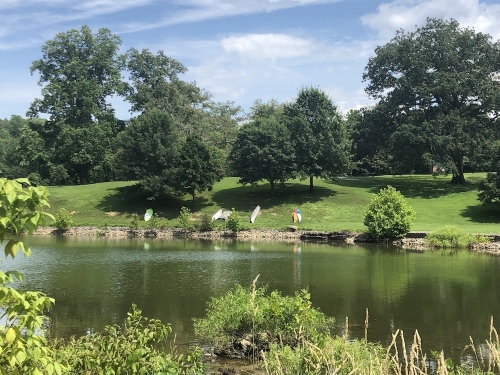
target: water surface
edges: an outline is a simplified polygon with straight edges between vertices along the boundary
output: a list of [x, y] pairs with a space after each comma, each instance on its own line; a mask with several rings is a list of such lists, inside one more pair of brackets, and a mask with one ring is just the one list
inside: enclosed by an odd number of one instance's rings
[[403, 329], [409, 339], [418, 328], [425, 351], [444, 349], [448, 356], [456, 357], [469, 342], [469, 337], [482, 342], [488, 337], [491, 316], [500, 323], [500, 258], [467, 252], [413, 253], [382, 245], [362, 246], [302, 243], [296, 244], [221, 241], [115, 240], [99, 238], [29, 237], [24, 240], [33, 250], [32, 257], [4, 261], [3, 269], [17, 269], [24, 273], [23, 290], [40, 290], [57, 300], [50, 314], [53, 321], [52, 334], [64, 337], [100, 330], [107, 324], [121, 323], [132, 303], [136, 303], [146, 316], [170, 322], [177, 335], [177, 344], [183, 346], [195, 341], [191, 318], [204, 316], [207, 301], [212, 297], [221, 296], [236, 284], [249, 285], [259, 273], [259, 283], [288, 295], [301, 288], [309, 288], [313, 305], [337, 320], [337, 333], [342, 334], [346, 315], [349, 319], [351, 337], [364, 337], [365, 308], [369, 309], [369, 340], [388, 344], [395, 329]]

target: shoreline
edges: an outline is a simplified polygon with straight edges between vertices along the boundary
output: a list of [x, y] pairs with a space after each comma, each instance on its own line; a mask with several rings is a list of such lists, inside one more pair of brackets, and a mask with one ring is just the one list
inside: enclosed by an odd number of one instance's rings
[[[290, 225], [287, 230], [257, 229], [246, 230], [234, 233], [230, 230], [196, 231], [188, 231], [178, 228], [161, 228], [157, 229], [141, 228], [134, 231], [128, 227], [115, 227], [101, 228], [90, 226], [82, 226], [72, 227], [65, 230], [58, 229], [55, 227], [47, 226], [38, 228], [33, 234], [38, 235], [81, 236], [117, 238], [155, 238], [162, 239], [179, 238], [212, 240], [217, 239], [235, 239], [243, 241], [252, 241], [305, 242], [345, 242], [350, 244], [363, 243], [377, 243], [363, 233], [356, 233], [348, 231], [336, 231], [328, 232], [307, 230], [301, 231]], [[405, 238], [392, 241], [390, 243], [405, 250], [421, 252], [431, 250], [425, 243], [426, 232], [409, 232]], [[500, 235], [487, 235], [491, 242], [472, 245], [467, 251], [496, 255], [500, 255]]]

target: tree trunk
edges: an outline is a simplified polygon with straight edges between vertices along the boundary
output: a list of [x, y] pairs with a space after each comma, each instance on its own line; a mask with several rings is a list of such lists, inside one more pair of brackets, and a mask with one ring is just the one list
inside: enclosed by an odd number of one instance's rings
[[192, 209], [194, 213], [195, 207], [195, 193], [193, 190], [192, 197]]
[[313, 192], [313, 187], [314, 189], [313, 182], [314, 177], [312, 174], [310, 177], [310, 192]]
[[272, 197], [274, 197], [275, 185], [275, 181], [270, 181], [271, 189]]
[[451, 183], [460, 185], [465, 184], [465, 179], [463, 169], [463, 157], [460, 157], [458, 161], [455, 161], [455, 163], [457, 170], [453, 175], [452, 178]]

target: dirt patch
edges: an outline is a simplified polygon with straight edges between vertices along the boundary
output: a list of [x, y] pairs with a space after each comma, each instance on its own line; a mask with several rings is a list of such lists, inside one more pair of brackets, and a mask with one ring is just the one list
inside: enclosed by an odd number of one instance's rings
[[106, 216], [107, 215], [111, 217], [113, 217], [117, 215], [117, 212], [110, 211], [112, 212], [106, 212]]
[[72, 215], [78, 214], [76, 213], [79, 212], [74, 210], [69, 213]]

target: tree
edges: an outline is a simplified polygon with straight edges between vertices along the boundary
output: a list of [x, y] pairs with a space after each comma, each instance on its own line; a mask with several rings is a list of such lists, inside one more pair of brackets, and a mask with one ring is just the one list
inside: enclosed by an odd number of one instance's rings
[[172, 118], [168, 113], [157, 109], [151, 109], [132, 120], [125, 130], [118, 135], [118, 151], [116, 157], [117, 163], [121, 169], [120, 173], [125, 179], [140, 180], [141, 185], [154, 197], [175, 193], [176, 172], [179, 160], [179, 135]]
[[18, 154], [15, 149], [18, 147], [21, 133], [21, 129], [28, 121], [20, 116], [14, 115], [8, 120], [0, 120], [0, 174], [5, 177], [10, 178], [17, 178], [26, 176], [26, 172], [20, 164]]
[[349, 171], [351, 159], [350, 151], [351, 145], [350, 137], [340, 112], [326, 93], [318, 88], [310, 87], [305, 87], [300, 90], [295, 102], [285, 106], [284, 111], [285, 121], [290, 132], [295, 151], [295, 158], [299, 175], [303, 178], [310, 178], [310, 191], [313, 191], [313, 177], [329, 178], [344, 174]]
[[179, 158], [178, 167], [176, 175], [176, 183], [175, 187], [178, 192], [191, 194], [194, 206], [196, 192], [201, 193], [206, 190], [212, 190], [214, 183], [220, 180], [222, 176], [218, 173], [219, 169], [214, 158], [211, 153], [209, 147], [206, 146], [198, 135], [188, 135], [181, 148]]
[[127, 54], [126, 66], [130, 75], [128, 89], [127, 100], [132, 104], [132, 111], [142, 113], [147, 110], [155, 108], [170, 113], [174, 119], [175, 124], [181, 132], [187, 134], [194, 124], [199, 123], [200, 115], [199, 111], [211, 96], [193, 83], [182, 81], [178, 76], [188, 71], [182, 63], [165, 55], [163, 51], [159, 51], [156, 55], [145, 49], [141, 51], [131, 48]]
[[107, 101], [110, 97], [123, 91], [123, 84], [121, 80], [121, 66], [117, 54], [121, 44], [121, 39], [116, 35], [111, 34], [110, 30], [101, 27], [94, 36], [89, 26], [82, 26], [80, 31], [75, 29], [65, 32], [56, 34], [55, 38], [46, 42], [42, 48], [43, 58], [33, 61], [31, 68], [31, 73], [38, 71], [40, 75], [39, 84], [42, 88], [42, 99], [35, 99], [28, 112], [28, 117], [36, 117], [41, 113], [49, 114], [51, 121], [62, 122], [73, 127], [83, 127], [93, 122], [114, 119], [114, 111]]
[[[48, 311], [54, 300], [39, 292], [30, 291], [20, 292], [12, 286], [17, 280], [22, 282], [22, 275], [15, 271], [0, 271], [0, 307], [2, 311], [2, 321], [0, 325], [1, 340], [0, 341], [0, 374], [33, 374], [60, 373], [68, 368], [55, 360], [55, 352], [47, 346], [47, 341], [44, 335], [43, 323], [45, 319], [44, 312]], [[27, 257], [31, 252], [18, 237], [23, 230], [32, 233], [38, 226], [43, 224], [46, 217], [53, 219], [52, 215], [43, 212], [43, 208], [49, 206], [47, 199], [49, 193], [45, 187], [32, 187], [27, 179], [9, 180], [5, 178], [0, 178], [0, 243], [8, 236], [4, 251], [6, 255], [15, 258], [20, 249]]]
[[496, 202], [500, 202], [500, 142], [497, 142], [492, 153], [492, 157], [490, 161], [490, 170], [495, 172], [487, 172], [487, 178], [479, 183], [478, 190], [478, 198], [483, 204]]
[[498, 42], [493, 43], [490, 36], [467, 28], [460, 28], [458, 22], [454, 20], [447, 21], [436, 19], [428, 19], [426, 25], [409, 34], [400, 29], [390, 42], [383, 46], [376, 48], [374, 57], [370, 58], [363, 76], [364, 81], [368, 81], [366, 92], [390, 110], [396, 121], [400, 149], [410, 149], [410, 143], [415, 141], [423, 147], [428, 159], [445, 164], [453, 164], [453, 183], [461, 184], [465, 182], [464, 173], [464, 162], [475, 155], [483, 153], [483, 149], [498, 138], [495, 122], [500, 110], [500, 46]]
[[270, 183], [273, 196], [276, 182], [284, 182], [289, 178], [293, 177], [295, 169], [294, 158], [295, 158], [289, 132], [285, 125], [277, 120], [274, 116], [267, 118], [260, 118], [243, 125], [240, 129], [237, 138], [230, 156], [232, 163], [232, 167], [239, 179], [239, 183], [246, 184], [265, 180]]
[[[106, 156], [114, 152], [108, 147], [112, 142], [111, 138], [117, 135], [114, 130], [118, 129], [112, 106], [108, 101], [114, 95], [124, 93], [124, 85], [121, 79], [122, 60], [118, 55], [121, 39], [103, 27], [94, 35], [89, 27], [83, 26], [79, 31], [75, 29], [65, 32], [56, 34], [55, 38], [46, 42], [42, 48], [42, 58], [34, 61], [31, 66], [31, 73], [38, 72], [40, 75], [39, 84], [42, 88], [42, 98], [33, 100], [27, 116], [37, 117], [42, 113], [48, 114], [49, 118], [45, 127], [31, 127], [32, 131], [38, 132], [41, 138], [40, 142], [46, 150], [51, 150], [49, 163], [58, 166], [58, 171], [65, 170], [76, 183], [96, 182], [95, 178], [98, 174], [92, 172], [93, 169], [102, 169], [102, 164]], [[30, 172], [39, 173], [50, 182], [54, 182], [48, 173], [30, 169]], [[25, 153], [27, 159], [34, 158], [39, 154]], [[26, 160], [24, 164], [33, 164]], [[98, 178], [108, 179], [102, 175]]]

